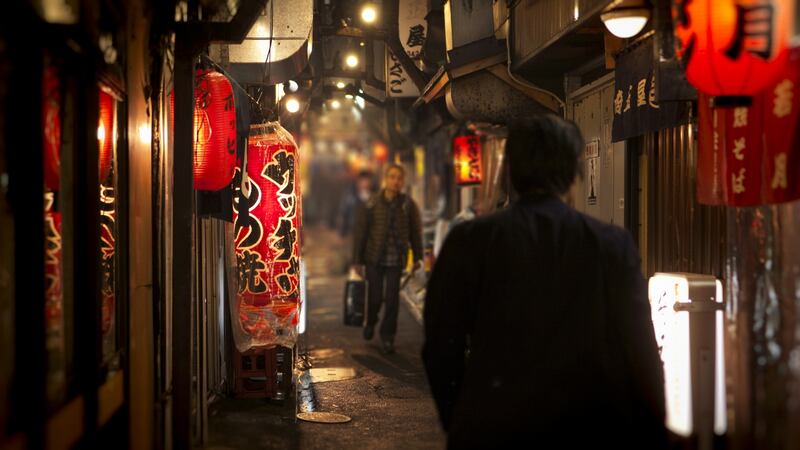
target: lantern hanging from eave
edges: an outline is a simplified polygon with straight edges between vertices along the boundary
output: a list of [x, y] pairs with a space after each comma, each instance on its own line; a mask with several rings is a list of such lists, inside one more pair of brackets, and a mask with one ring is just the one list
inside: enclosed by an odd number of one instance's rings
[[100, 89], [99, 96], [99, 121], [97, 135], [99, 146], [99, 178], [100, 182], [106, 181], [110, 173], [115, 132], [114, 128], [115, 110], [116, 102], [113, 96], [103, 89]]
[[754, 95], [776, 80], [784, 69], [787, 58], [787, 47], [791, 32], [794, 5], [792, 0], [673, 0], [672, 10], [678, 57], [684, 62], [687, 80], [700, 91], [713, 96], [734, 97], [746, 97]]
[[265, 345], [276, 344], [290, 346], [295, 342], [299, 309], [300, 215], [300, 194], [297, 181], [298, 157], [297, 147], [290, 134], [277, 123], [273, 122], [251, 126], [245, 163], [246, 167], [240, 191], [234, 200], [234, 230], [238, 272], [238, 288], [239, 318], [242, 329], [252, 338], [253, 345]]
[[480, 137], [476, 135], [460, 135], [453, 138], [453, 153], [456, 181], [459, 186], [464, 186], [480, 184], [482, 180], [482, 157]]
[[60, 82], [57, 69], [51, 66], [44, 70], [42, 82], [42, 102], [43, 160], [45, 186], [52, 191], [58, 191], [60, 186], [60, 167], [61, 145], [61, 101]]
[[198, 71], [195, 93], [194, 146], [194, 189], [213, 191], [221, 189], [229, 185], [233, 177], [236, 160], [236, 115], [233, 88], [229, 80], [223, 74], [213, 71]]

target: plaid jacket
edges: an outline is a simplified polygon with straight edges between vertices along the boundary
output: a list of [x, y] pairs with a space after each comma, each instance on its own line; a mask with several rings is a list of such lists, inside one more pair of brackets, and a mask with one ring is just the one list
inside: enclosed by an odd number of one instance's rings
[[[353, 264], [366, 264], [375, 265], [379, 264], [387, 242], [389, 223], [389, 206], [381, 197], [384, 191], [380, 191], [358, 209], [353, 242]], [[415, 261], [422, 259], [422, 228], [420, 212], [414, 201], [406, 195], [398, 194], [401, 207], [395, 209], [395, 221], [398, 252], [402, 259], [407, 253], [410, 245]]]

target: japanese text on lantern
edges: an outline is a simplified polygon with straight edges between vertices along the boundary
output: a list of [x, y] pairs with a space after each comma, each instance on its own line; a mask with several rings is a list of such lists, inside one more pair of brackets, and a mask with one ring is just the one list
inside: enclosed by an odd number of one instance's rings
[[284, 295], [290, 295], [294, 294], [298, 285], [299, 265], [297, 258], [297, 230], [295, 226], [297, 210], [295, 190], [295, 156], [288, 153], [284, 148], [274, 154], [272, 162], [264, 167], [261, 176], [272, 182], [277, 188], [277, 200], [283, 214], [280, 218], [278, 224], [269, 240], [270, 246], [275, 253], [275, 261], [284, 263], [282, 272], [274, 275], [274, 279]]
[[245, 188], [243, 193], [234, 199], [234, 206], [237, 213], [234, 228], [234, 235], [238, 238], [243, 229], [245, 234], [237, 242], [237, 262], [239, 283], [238, 288], [238, 293], [260, 294], [266, 292], [267, 287], [261, 280], [260, 275], [266, 268], [262, 255], [253, 249], [261, 242], [263, 234], [263, 226], [257, 215], [251, 213], [261, 204], [262, 194], [259, 185], [248, 178], [244, 184]]

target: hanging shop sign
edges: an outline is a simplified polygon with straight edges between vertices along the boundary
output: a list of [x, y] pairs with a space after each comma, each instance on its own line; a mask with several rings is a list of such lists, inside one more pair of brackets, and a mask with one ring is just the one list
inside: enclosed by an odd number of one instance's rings
[[482, 183], [482, 157], [480, 136], [475, 135], [462, 135], [453, 138], [453, 153], [456, 181], [459, 186], [466, 186], [478, 184]]
[[400, 41], [409, 57], [414, 58], [419, 58], [427, 36], [427, 20], [426, 22], [428, 0], [406, 0], [399, 3], [398, 25]]
[[793, 49], [787, 58], [792, 62], [779, 80], [752, 98], [751, 106], [741, 106], [726, 108], [712, 106], [711, 95], [701, 93], [698, 100], [697, 196], [700, 203], [716, 205], [745, 206], [779, 203], [800, 199], [800, 141], [797, 134], [800, 104], [800, 98], [794, 93], [800, 80], [800, 49]]
[[300, 194], [297, 182], [298, 154], [296, 145], [291, 135], [276, 122], [252, 125], [240, 192], [234, 198], [234, 228], [238, 275], [238, 287], [239, 319], [241, 327], [252, 339], [253, 345], [268, 345], [277, 344], [291, 347], [296, 337], [299, 301], [300, 225]]
[[99, 146], [99, 180], [102, 182], [106, 180], [110, 173], [113, 148], [115, 133], [115, 122], [116, 102], [113, 96], [104, 89], [102, 87], [99, 92], [99, 121], [97, 135]]
[[620, 55], [616, 61], [615, 88], [612, 107], [613, 111], [612, 141], [616, 142], [633, 137], [686, 123], [689, 119], [689, 104], [685, 102], [674, 102], [658, 103], [657, 98], [658, 89], [653, 61], [653, 39], [649, 38], [629, 51]]
[[790, 50], [787, 67], [783, 76], [779, 76], [776, 83], [764, 90], [761, 95], [763, 100], [764, 183], [763, 202], [769, 204], [782, 203], [800, 199], [800, 137], [797, 130], [800, 125], [800, 56], [800, 47]]
[[782, 72], [788, 55], [787, 48], [793, 25], [795, 3], [791, 0], [700, 0], [696, 1], [674, 0], [672, 11], [678, 58], [684, 63], [687, 80], [700, 91], [713, 96], [753, 96], [775, 81]]
[[60, 187], [60, 172], [61, 138], [62, 127], [61, 122], [61, 88], [57, 68], [50, 66], [45, 69], [42, 81], [42, 114], [44, 155], [43, 153], [45, 186], [52, 191], [58, 191]]
[[388, 97], [398, 98], [401, 97], [419, 97], [420, 93], [418, 88], [408, 75], [400, 62], [386, 45], [386, 93]]

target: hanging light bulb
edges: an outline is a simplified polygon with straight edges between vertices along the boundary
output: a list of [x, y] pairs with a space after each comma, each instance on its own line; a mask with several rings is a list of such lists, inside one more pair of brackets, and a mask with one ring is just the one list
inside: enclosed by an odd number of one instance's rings
[[354, 54], [350, 54], [346, 57], [345, 61], [347, 66], [351, 68], [355, 68], [359, 65], [359, 61], [358, 57]]
[[292, 114], [297, 113], [300, 109], [300, 104], [298, 100], [294, 98], [290, 98], [286, 101], [285, 106], [287, 111]]

